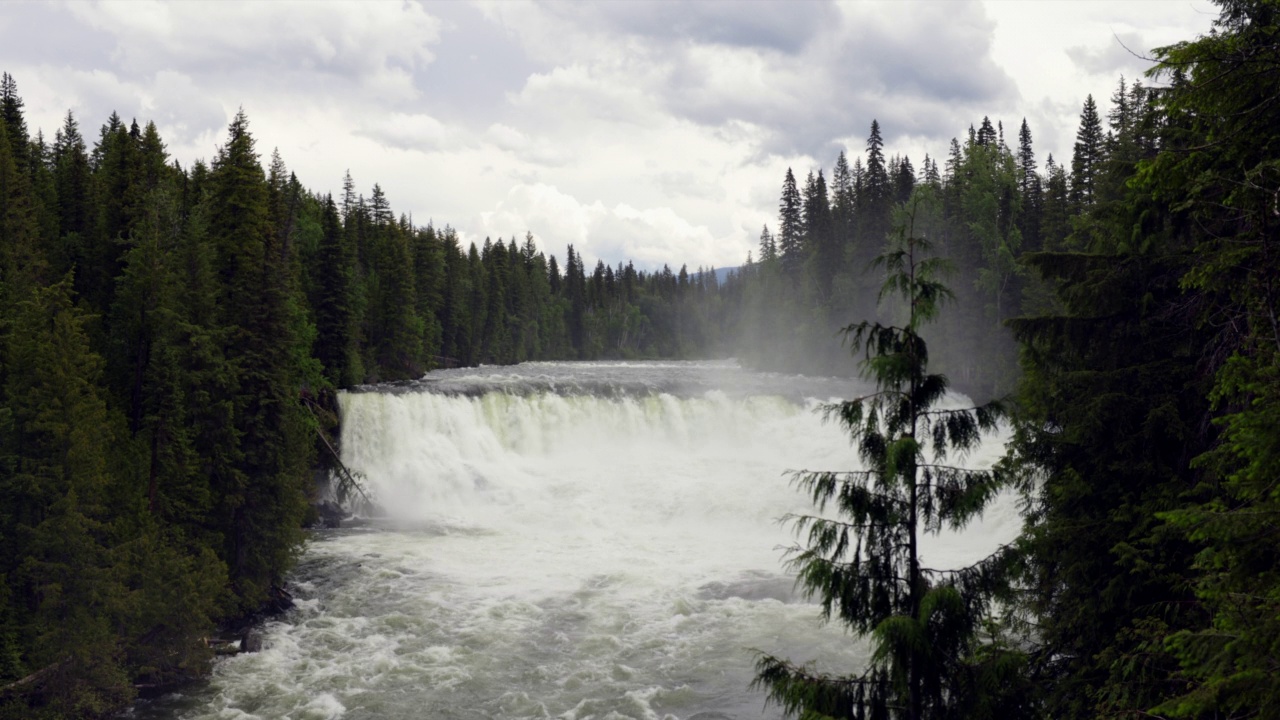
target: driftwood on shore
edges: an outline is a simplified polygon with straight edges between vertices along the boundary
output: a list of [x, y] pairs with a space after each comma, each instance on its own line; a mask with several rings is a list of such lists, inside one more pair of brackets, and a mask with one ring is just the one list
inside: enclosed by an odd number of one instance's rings
[[69, 662], [70, 657], [36, 671], [22, 678], [0, 687], [0, 697], [2, 697], [36, 688], [47, 677], [55, 673]]

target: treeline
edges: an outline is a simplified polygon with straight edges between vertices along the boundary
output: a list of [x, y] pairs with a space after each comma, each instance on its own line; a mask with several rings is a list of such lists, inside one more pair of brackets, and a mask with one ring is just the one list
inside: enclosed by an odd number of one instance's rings
[[720, 309], [714, 272], [663, 269], [657, 272], [638, 270], [629, 262], [612, 267], [599, 260], [591, 270], [570, 244], [563, 264], [539, 250], [530, 233], [521, 242], [486, 239], [480, 248], [473, 243], [464, 251], [453, 228], [415, 227], [405, 215], [396, 218], [377, 184], [369, 201], [358, 195], [348, 174], [339, 208], [330, 198], [306, 194], [291, 177], [286, 195], [297, 208], [297, 274], [316, 326], [315, 355], [324, 365], [328, 380], [336, 387], [417, 377], [432, 367], [519, 363], [527, 360], [680, 357], [702, 354], [721, 343], [718, 327]]
[[219, 620], [245, 616], [282, 601], [281, 581], [300, 549], [317, 467], [330, 460], [326, 435], [336, 423], [335, 390], [358, 383], [411, 378], [439, 365], [516, 362], [538, 358], [675, 357], [703, 351], [718, 340], [714, 273], [639, 272], [630, 264], [589, 268], [570, 246], [563, 268], [526, 238], [463, 247], [452, 228], [422, 227], [394, 214], [378, 185], [366, 200], [347, 177], [340, 199], [305, 190], [276, 154], [263, 166], [243, 113], [237, 115], [213, 161], [184, 168], [169, 158], [155, 125], [126, 124], [113, 114], [90, 147], [70, 112], [51, 142], [28, 130], [15, 80], [5, 73], [0, 88], [0, 717], [95, 717], [118, 710], [137, 690], [201, 673], [211, 657], [205, 639]]
[[1038, 252], [1080, 249], [1087, 245], [1089, 209], [1121, 194], [1137, 160], [1153, 151], [1153, 91], [1140, 83], [1120, 80], [1104, 125], [1092, 96], [1086, 99], [1069, 168], [1049, 154], [1040, 170], [1029, 125], [1024, 118], [1011, 142], [1002, 124], [985, 117], [962, 140], [953, 139], [944, 163], [926, 155], [917, 170], [908, 156], [884, 156], [881, 127], [873, 120], [864, 158], [838, 154], [828, 183], [824, 169], [809, 172], [802, 184], [788, 168], [781, 192], [776, 233], [764, 226], [757, 250], [725, 292], [732, 298], [741, 358], [756, 366], [814, 372], [847, 373], [849, 360], [833, 337], [852, 318], [875, 317], [883, 270], [870, 267], [894, 232], [894, 210], [918, 195], [928, 196], [914, 214], [915, 232], [928, 238], [953, 267], [949, 282], [957, 296], [944, 321], [926, 335], [938, 352], [933, 361], [959, 389], [988, 398], [1009, 393], [1018, 375], [1016, 345], [1005, 323], [1010, 319], [1043, 310], [1054, 302], [1051, 293], [1028, 260]]
[[[891, 570], [857, 586], [860, 563], [886, 567], [901, 549], [874, 545], [882, 526], [903, 522], [899, 512], [876, 514], [901, 486], [877, 488], [887, 495], [838, 490], [839, 511], [871, 524], [807, 535], [808, 550], [833, 561], [801, 576], [843, 622], [888, 649], [848, 677], [814, 676], [766, 661], [763, 678], [785, 710], [803, 716], [910, 718], [1280, 718], [1280, 192], [1280, 6], [1267, 0], [1218, 0], [1222, 11], [1211, 34], [1153, 51], [1158, 89], [1120, 82], [1104, 125], [1092, 98], [1085, 101], [1070, 167], [1048, 160], [1038, 174], [1025, 122], [1014, 150], [987, 121], [953, 148], [942, 170], [928, 159], [913, 187], [903, 159], [880, 163], [878, 127], [873, 124], [865, 165], [837, 163], [830, 206], [823, 201], [821, 172], [799, 188], [788, 174], [778, 232], [762, 237], [760, 258], [741, 279], [748, 321], [767, 337], [808, 314], [814, 328], [800, 328], [782, 348], [762, 346], [761, 362], [782, 362], [804, 332], [822, 335], [846, 298], [857, 298], [845, 323], [864, 317], [883, 270], [857, 275], [894, 203], [908, 197], [910, 211], [895, 214], [904, 236], [928, 238], [958, 269], [949, 282], [958, 297], [941, 313], [930, 359], [990, 395], [1008, 389], [1014, 436], [996, 474], [1023, 496], [1024, 531], [1013, 544], [936, 586], [906, 588]], [[973, 594], [934, 616], [892, 617], [873, 627], [850, 624], [868, 612], [848, 598], [887, 585], [881, 604], [963, 582]], [[864, 443], [863, 454], [895, 452], [876, 472], [900, 472], [922, 438]], [[942, 510], [969, 509], [989, 498], [990, 486], [978, 482], [943, 499]], [[899, 345], [875, 346], [875, 373], [906, 377]], [[856, 529], [865, 542], [837, 546], [837, 538]], [[918, 620], [926, 630], [907, 639], [901, 629]], [[901, 324], [910, 311], [890, 306], [885, 312]], [[790, 309], [769, 307], [768, 296], [787, 298]]]

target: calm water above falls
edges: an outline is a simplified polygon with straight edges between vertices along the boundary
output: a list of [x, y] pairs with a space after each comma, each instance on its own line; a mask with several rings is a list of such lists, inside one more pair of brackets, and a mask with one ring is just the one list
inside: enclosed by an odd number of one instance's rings
[[[435, 372], [422, 381], [343, 395], [344, 460], [361, 472], [390, 516], [367, 526], [315, 535], [292, 581], [299, 607], [266, 628], [265, 651], [222, 660], [209, 683], [133, 710], [142, 718], [567, 718], [763, 718], [779, 714], [748, 688], [755, 647], [836, 672], [862, 665], [863, 648], [835, 626], [821, 626], [815, 606], [794, 595], [779, 558], [791, 535], [775, 518], [808, 507], [783, 476], [785, 470], [856, 468], [856, 457], [838, 426], [821, 423], [816, 403], [865, 391], [849, 381], [751, 373], [728, 363], [533, 363], [525, 365]], [[1014, 504], [1003, 498], [965, 533], [928, 539], [924, 551], [931, 566], [956, 566], [980, 558], [1017, 531]], [[969, 459], [971, 465], [990, 463], [1002, 449], [996, 440]]]

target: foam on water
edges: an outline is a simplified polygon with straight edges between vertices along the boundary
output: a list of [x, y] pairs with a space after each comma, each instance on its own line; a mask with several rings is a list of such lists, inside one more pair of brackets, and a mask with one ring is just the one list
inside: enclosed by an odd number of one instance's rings
[[[622, 394], [370, 392], [343, 394], [343, 460], [364, 475], [389, 517], [370, 526], [321, 534], [311, 543], [294, 579], [298, 608], [267, 627], [264, 651], [222, 660], [206, 687], [134, 710], [139, 717], [328, 719], [333, 718], [752, 718], [776, 716], [748, 686], [755, 647], [843, 672], [865, 663], [864, 648], [835, 627], [819, 625], [817, 607], [794, 596], [780, 563], [780, 547], [791, 543], [789, 532], [774, 521], [785, 513], [810, 509], [782, 476], [786, 469], [845, 469], [856, 467], [856, 456], [838, 427], [821, 423], [813, 400], [797, 404], [789, 391], [741, 395], [700, 386], [687, 393]], [[980, 558], [1017, 532], [1013, 503], [1003, 500], [963, 534], [927, 539], [923, 550], [932, 566], [953, 566]], [[530, 372], [555, 379], [578, 368], [574, 364], [540, 364]], [[690, 364], [642, 365], [644, 374], [689, 373]], [[590, 373], [635, 374], [633, 365], [595, 363]], [[967, 461], [972, 465], [991, 462], [1001, 449], [995, 441]], [[521, 369], [503, 368], [504, 383], [517, 382]]]

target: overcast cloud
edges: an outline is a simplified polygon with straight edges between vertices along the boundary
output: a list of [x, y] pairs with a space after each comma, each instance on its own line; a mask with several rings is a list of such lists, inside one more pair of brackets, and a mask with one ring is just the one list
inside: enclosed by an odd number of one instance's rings
[[825, 2], [549, 2], [167, 3], [132, 0], [124, 3], [0, 3], [0, 69], [15, 75], [31, 126], [51, 137], [69, 109], [91, 140], [112, 110], [126, 119], [155, 120], [173, 157], [184, 164], [212, 157], [232, 116], [243, 106], [264, 158], [276, 147], [305, 185], [320, 192], [338, 192], [347, 169], [365, 194], [378, 182], [398, 211], [455, 227], [469, 240], [534, 234], [545, 249], [560, 256], [570, 242], [591, 261], [632, 259], [644, 267], [741, 264], [764, 223], [775, 224], [778, 189], [788, 166], [800, 176], [832, 165], [839, 150], [861, 153], [872, 118], [880, 120], [889, 153], [907, 153], [918, 168], [925, 151], [937, 157], [986, 114], [1012, 132], [1026, 116], [1035, 137], [1038, 157], [1068, 158], [1081, 104], [1089, 92], [1104, 106], [1119, 77], [1140, 77], [1149, 49], [1206, 32], [1217, 12], [1209, 2], [1154, 0], [1095, 2]]

